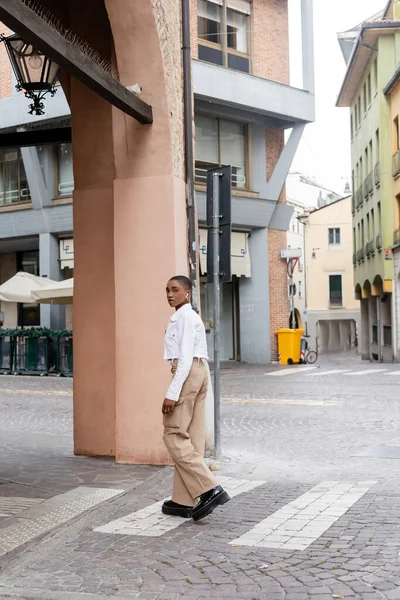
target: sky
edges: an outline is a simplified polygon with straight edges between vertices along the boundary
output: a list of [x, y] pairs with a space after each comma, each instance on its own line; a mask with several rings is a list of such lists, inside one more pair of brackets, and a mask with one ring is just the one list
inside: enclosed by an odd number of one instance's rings
[[[307, 126], [292, 166], [292, 170], [296, 170], [314, 178], [324, 186], [339, 193], [343, 193], [346, 181], [350, 181], [351, 174], [349, 109], [335, 107], [339, 91], [345, 74], [346, 66], [337, 39], [337, 33], [351, 28], [370, 17], [385, 7], [387, 0], [334, 0], [333, 4], [325, 0], [314, 0], [315, 77], [316, 81], [316, 122]], [[300, 0], [289, 0], [291, 67], [291, 84], [300, 87], [301, 75], [300, 51], [301, 38], [299, 34], [299, 10]]]

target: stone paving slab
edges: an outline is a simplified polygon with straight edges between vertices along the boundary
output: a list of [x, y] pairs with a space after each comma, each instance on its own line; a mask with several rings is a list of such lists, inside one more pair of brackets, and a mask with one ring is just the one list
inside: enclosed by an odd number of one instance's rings
[[[372, 367], [368, 377], [342, 377], [342, 369], [356, 370], [359, 365], [348, 358], [322, 362], [321, 370], [340, 371], [331, 375], [295, 377], [265, 377], [265, 373], [282, 367], [250, 367], [230, 365], [222, 371], [222, 397], [236, 400], [222, 405], [222, 442], [225, 455], [216, 474], [266, 483], [237, 496], [210, 517], [196, 524], [189, 521], [156, 537], [128, 536], [95, 532], [98, 527], [150, 506], [170, 494], [172, 469], [117, 466], [110, 460], [77, 458], [72, 455], [70, 380], [0, 377], [0, 496], [46, 499], [82, 486], [125, 489], [124, 493], [25, 545], [23, 551], [0, 559], [0, 597], [31, 600], [86, 600], [112, 598], [148, 600], [246, 600], [331, 600], [340, 596], [354, 600], [395, 600], [400, 597], [400, 472], [395, 459], [359, 457], [359, 453], [378, 446], [398, 447], [400, 440], [400, 409], [396, 379]], [[322, 532], [304, 550], [239, 546], [230, 544], [279, 511], [284, 511], [314, 487], [332, 479], [346, 486], [365, 480], [378, 483], [357, 498]]]

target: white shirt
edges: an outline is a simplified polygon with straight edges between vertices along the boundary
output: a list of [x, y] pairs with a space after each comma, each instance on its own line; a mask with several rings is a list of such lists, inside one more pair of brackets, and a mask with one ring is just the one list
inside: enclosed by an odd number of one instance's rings
[[192, 367], [193, 359], [196, 358], [208, 360], [208, 355], [205, 330], [204, 325], [200, 317], [192, 308], [191, 304], [185, 304], [170, 318], [165, 335], [164, 350], [164, 360], [178, 359], [178, 363], [177, 370], [166, 395], [166, 399], [178, 401], [183, 386], [189, 374]]

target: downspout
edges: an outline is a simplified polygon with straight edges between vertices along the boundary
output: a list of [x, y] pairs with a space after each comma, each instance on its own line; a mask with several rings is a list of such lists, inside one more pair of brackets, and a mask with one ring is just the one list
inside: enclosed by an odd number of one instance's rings
[[196, 226], [196, 212], [194, 192], [194, 166], [193, 143], [193, 95], [192, 88], [190, 19], [190, 0], [182, 0], [182, 15], [183, 69], [184, 101], [184, 125], [185, 159], [186, 195], [188, 226], [189, 260], [190, 279], [192, 284], [192, 305], [196, 311], [198, 307], [197, 272], [197, 249]]

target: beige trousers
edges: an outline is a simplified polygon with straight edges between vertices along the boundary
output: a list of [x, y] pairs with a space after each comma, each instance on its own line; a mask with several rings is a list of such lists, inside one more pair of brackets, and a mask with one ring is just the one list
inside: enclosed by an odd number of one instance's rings
[[[208, 372], [205, 364], [200, 360], [194, 359], [190, 373], [183, 386], [180, 397], [175, 406], [172, 414], [164, 415], [164, 442], [175, 465], [172, 498], [174, 502], [187, 506], [195, 506], [195, 498], [219, 485], [204, 461], [205, 441], [205, 403], [208, 385]], [[171, 368], [174, 375], [176, 369], [176, 365]]]

